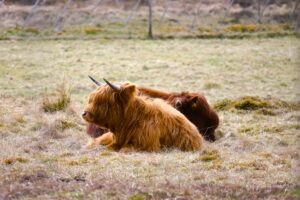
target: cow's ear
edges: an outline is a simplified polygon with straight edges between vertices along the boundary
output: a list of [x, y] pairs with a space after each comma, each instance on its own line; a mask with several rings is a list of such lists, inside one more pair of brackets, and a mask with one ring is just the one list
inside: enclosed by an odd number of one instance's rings
[[196, 108], [198, 106], [199, 102], [198, 98], [199, 97], [195, 96], [191, 98], [190, 97], [189, 102], [192, 108]]
[[126, 101], [127, 101], [133, 97], [136, 93], [136, 86], [131, 84], [127, 84], [129, 85], [125, 85], [120, 94], [121, 94], [121, 97]]

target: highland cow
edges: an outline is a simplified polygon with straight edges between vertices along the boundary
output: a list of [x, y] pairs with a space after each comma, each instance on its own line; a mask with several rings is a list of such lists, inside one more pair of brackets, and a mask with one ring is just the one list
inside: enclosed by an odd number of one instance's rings
[[[182, 113], [197, 127], [200, 134], [202, 134], [205, 139], [209, 141], [216, 141], [215, 135], [215, 131], [219, 124], [219, 118], [217, 114], [209, 105], [206, 99], [203, 95], [196, 93], [183, 92], [181, 93], [168, 93], [161, 91], [149, 88], [143, 87], [138, 87], [139, 95], [146, 95], [153, 98], [160, 98], [166, 101]], [[105, 131], [98, 127], [97, 125], [89, 123], [87, 126], [87, 133], [94, 138], [96, 138], [107, 132], [108, 130]], [[91, 80], [98, 86], [102, 84], [96, 80], [90, 76], [89, 76]], [[92, 147], [96, 142], [92, 141], [86, 147]]]
[[[167, 103], [160, 99], [152, 99], [142, 95], [137, 95], [137, 87], [133, 84], [124, 84], [120, 86], [113, 85], [104, 79], [107, 84], [99, 87], [90, 94], [88, 104], [82, 115], [87, 122], [95, 124], [102, 128], [107, 128], [113, 133], [114, 141], [110, 146], [111, 148], [125, 152], [128, 151], [144, 151], [155, 152], [159, 151], [163, 148], [177, 148], [184, 151], [191, 151], [200, 150], [203, 145], [203, 138], [198, 132], [197, 128], [182, 114]], [[99, 138], [110, 134], [106, 133]]]

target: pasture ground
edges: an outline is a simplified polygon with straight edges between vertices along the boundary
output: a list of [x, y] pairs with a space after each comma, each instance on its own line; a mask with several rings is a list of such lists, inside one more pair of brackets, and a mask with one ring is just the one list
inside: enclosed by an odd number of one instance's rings
[[[300, 50], [299, 39], [294, 37], [226, 39], [213, 39], [205, 40], [197, 39], [147, 40], [15, 40], [0, 41], [0, 187], [0, 199], [103, 199], [207, 199], [299, 199], [300, 191], [299, 181], [300, 176], [299, 125], [300, 114], [299, 109], [299, 54]], [[234, 108], [219, 110], [221, 124], [218, 131], [219, 139], [213, 143], [207, 143], [203, 152], [181, 152], [177, 150], [171, 150], [158, 153], [139, 153], [125, 154], [109, 151], [104, 147], [99, 146], [94, 149], [84, 149], [89, 137], [85, 135], [85, 122], [79, 117], [87, 101], [87, 96], [95, 87], [86, 75], [120, 82], [127, 81], [168, 91], [195, 91], [203, 93], [212, 106], [225, 99], [234, 100], [244, 96], [255, 96], [281, 102], [274, 107], [252, 110], [246, 110]], [[63, 84], [70, 88], [71, 102], [66, 110], [53, 113], [45, 113], [42, 108], [43, 98], [57, 98], [57, 90]]]

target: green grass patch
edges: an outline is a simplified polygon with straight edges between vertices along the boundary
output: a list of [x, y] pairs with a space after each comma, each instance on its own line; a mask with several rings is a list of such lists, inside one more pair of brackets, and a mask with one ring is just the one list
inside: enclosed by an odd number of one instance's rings
[[[56, 32], [50, 28], [47, 28], [42, 30], [32, 27], [24, 28], [17, 26], [18, 27], [3, 29], [0, 33], [0, 40], [36, 38], [45, 39], [43, 38], [62, 39], [76, 39], [80, 38], [91, 39], [99, 38], [106, 39], [147, 39], [147, 20], [143, 19], [133, 19], [127, 25], [123, 22], [116, 22], [104, 21], [99, 24], [92, 26], [85, 24], [67, 27], [60, 32]], [[154, 38], [161, 39], [183, 38], [181, 39], [196, 38], [208, 39], [217, 38], [227, 38], [236, 39], [252, 37], [280, 37], [290, 35], [298, 35], [289, 24], [232, 24], [227, 26], [223, 25], [218, 25], [218, 26], [209, 24], [205, 25], [197, 26], [192, 29], [188, 28], [177, 22], [172, 23], [164, 23], [159, 26], [153, 26]]]
[[233, 32], [243, 32], [241, 33], [250, 32], [250, 33], [257, 32], [263, 32], [267, 31], [272, 32], [289, 31], [293, 29], [292, 28], [289, 24], [234, 24], [227, 26], [225, 30], [227, 30]]
[[300, 197], [300, 188], [295, 188], [290, 190], [286, 193], [288, 194], [295, 197]]
[[135, 194], [131, 196], [130, 195], [129, 200], [146, 200], [147, 199], [145, 195], [143, 194]]

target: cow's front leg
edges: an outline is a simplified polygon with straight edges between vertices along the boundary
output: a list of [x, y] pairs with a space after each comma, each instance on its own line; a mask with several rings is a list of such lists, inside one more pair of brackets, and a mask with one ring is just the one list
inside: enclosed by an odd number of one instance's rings
[[86, 148], [92, 148], [96, 146], [97, 145], [104, 145], [108, 146], [114, 143], [115, 143], [115, 137], [113, 133], [112, 132], [108, 132], [104, 134], [99, 137], [96, 138], [89, 142], [86, 146]]

